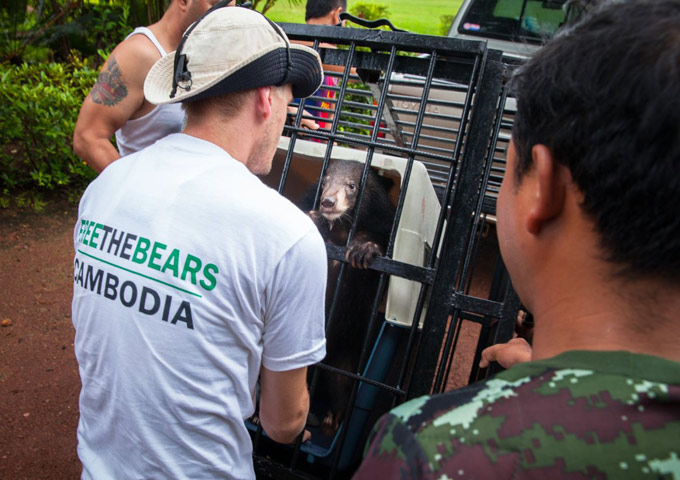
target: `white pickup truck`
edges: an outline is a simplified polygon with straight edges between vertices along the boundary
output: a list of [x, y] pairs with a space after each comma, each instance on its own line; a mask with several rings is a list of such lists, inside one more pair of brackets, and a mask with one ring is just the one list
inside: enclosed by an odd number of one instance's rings
[[476, 40], [486, 40], [489, 48], [503, 51], [506, 58], [523, 59], [530, 55], [555, 34], [558, 28], [577, 19], [588, 8], [597, 2], [591, 0], [464, 0], [452, 23], [448, 36], [456, 38]]
[[[481, 40], [486, 42], [489, 49], [501, 51], [503, 60], [510, 66], [519, 64], [535, 52], [563, 26], [574, 22], [601, 0], [464, 0], [452, 23], [447, 36], [467, 40]], [[515, 99], [508, 96], [503, 106], [503, 115], [495, 142], [493, 158], [485, 198], [485, 209], [488, 221], [495, 222], [495, 199], [505, 171], [505, 153], [510, 137], [515, 108]]]

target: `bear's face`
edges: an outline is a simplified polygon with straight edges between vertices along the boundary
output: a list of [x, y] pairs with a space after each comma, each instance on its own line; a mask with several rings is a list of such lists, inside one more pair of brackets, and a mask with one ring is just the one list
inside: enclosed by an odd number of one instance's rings
[[330, 164], [325, 176], [322, 180], [322, 189], [319, 206], [319, 212], [328, 220], [332, 222], [345, 216], [351, 217], [356, 201], [363, 170], [363, 166], [356, 162], [339, 161], [337, 160]]

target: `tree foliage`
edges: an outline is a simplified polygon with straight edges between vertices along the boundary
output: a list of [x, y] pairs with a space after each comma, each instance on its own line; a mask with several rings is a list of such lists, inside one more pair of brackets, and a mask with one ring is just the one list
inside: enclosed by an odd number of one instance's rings
[[159, 20], [165, 10], [165, 0], [102, 0], [95, 2], [80, 0], [4, 0], [0, 5], [0, 63], [8, 62], [17, 65], [25, 61], [31, 62], [48, 60], [67, 61], [72, 50], [78, 50], [84, 58], [92, 56], [101, 50], [109, 50], [126, 36], [135, 25], [146, 25]]
[[[12, 198], [16, 204], [30, 204], [37, 208], [41, 203], [41, 192], [65, 191], [75, 198], [95, 175], [72, 151], [72, 135], [79, 110], [83, 100], [95, 82], [98, 70], [112, 49], [137, 25], [148, 25], [159, 20], [170, 0], [0, 0], [0, 117], [3, 126], [0, 130], [0, 207], [7, 206]], [[254, 0], [255, 7], [265, 13], [277, 0]], [[292, 3], [299, 3], [303, 0], [287, 0]]]
[[[277, 0], [252, 0], [252, 5], [254, 9], [259, 11], [263, 14], [265, 14], [276, 4]], [[292, 5], [300, 5], [302, 2], [302, 0], [287, 0]]]

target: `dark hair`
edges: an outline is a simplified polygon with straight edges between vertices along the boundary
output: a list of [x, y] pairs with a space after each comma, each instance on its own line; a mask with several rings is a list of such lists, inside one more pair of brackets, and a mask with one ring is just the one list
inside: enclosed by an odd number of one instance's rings
[[560, 33], [516, 72], [511, 85], [518, 102], [512, 137], [518, 153], [517, 182], [532, 168], [531, 150], [534, 145], [545, 144], [559, 162], [568, 167], [576, 184], [584, 196], [582, 208], [594, 221], [606, 259], [621, 265], [620, 273], [635, 276], [660, 276], [676, 283], [680, 279], [680, 0], [640, 0], [603, 5], [567, 31]]
[[307, 0], [306, 6], [305, 21], [314, 18], [319, 18], [325, 16], [331, 11], [339, 7], [343, 7], [343, 12], [347, 10], [347, 0]]

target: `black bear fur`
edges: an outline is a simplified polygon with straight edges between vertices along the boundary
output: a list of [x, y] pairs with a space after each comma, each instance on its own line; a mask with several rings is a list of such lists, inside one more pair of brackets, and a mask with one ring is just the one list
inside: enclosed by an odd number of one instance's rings
[[[342, 262], [329, 260], [326, 301], [327, 341], [327, 355], [322, 363], [348, 372], [358, 373], [361, 351], [367, 336], [372, 335], [368, 328], [372, 309], [375, 301], [380, 301], [383, 292], [378, 292], [380, 273], [369, 268], [376, 257], [384, 255], [388, 244], [396, 209], [389, 197], [389, 188], [394, 184], [391, 179], [381, 176], [373, 169], [369, 170], [358, 213], [356, 203], [364, 167], [362, 163], [332, 159], [322, 180], [318, 209], [314, 209], [316, 186], [312, 187], [300, 205], [310, 215], [326, 242], [340, 246], [347, 246], [345, 258], [347, 262], [339, 284], [338, 279]], [[313, 412], [323, 418], [321, 429], [325, 434], [332, 434], [344, 420], [354, 381], [346, 376], [319, 369], [314, 401]], [[353, 221], [358, 215], [356, 229], [348, 246], [347, 241]], [[334, 312], [330, 312], [333, 298], [337, 295]]]

